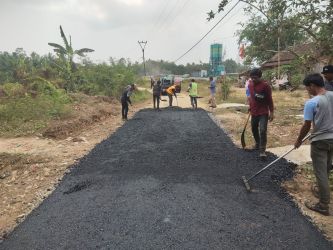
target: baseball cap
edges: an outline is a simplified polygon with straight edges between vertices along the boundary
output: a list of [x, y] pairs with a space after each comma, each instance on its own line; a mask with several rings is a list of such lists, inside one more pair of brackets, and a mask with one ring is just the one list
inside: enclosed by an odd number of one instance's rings
[[322, 72], [321, 71], [322, 74], [329, 73], [333, 73], [333, 65], [326, 65], [325, 67], [324, 65]]

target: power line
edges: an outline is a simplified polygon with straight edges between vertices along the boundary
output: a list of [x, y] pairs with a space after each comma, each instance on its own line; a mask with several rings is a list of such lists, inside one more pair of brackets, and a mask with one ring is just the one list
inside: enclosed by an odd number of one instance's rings
[[162, 18], [162, 17], [166, 11], [171, 1], [166, 1], [166, 3], [163, 7], [162, 10], [153, 23], [153, 25], [150, 32], [151, 34], [155, 29], [156, 28], [157, 28]]
[[169, 27], [172, 26], [172, 25], [175, 21], [176, 19], [184, 8], [190, 1], [191, 0], [187, 0], [176, 14], [172, 19], [171, 23], [169, 23]]
[[160, 30], [159, 31], [167, 25], [167, 22], [169, 18], [176, 9], [178, 6], [180, 2], [181, 1], [176, 1], [175, 5], [174, 3], [172, 10], [171, 8], [170, 10], [165, 17], [162, 22], [160, 26]]
[[175, 60], [172, 62], [176, 62], [182, 58], [187, 54], [201, 42], [215, 27], [230, 13], [235, 7], [239, 4], [240, 0], [238, 0], [236, 4], [219, 20], [203, 37], [188, 50], [185, 53]]

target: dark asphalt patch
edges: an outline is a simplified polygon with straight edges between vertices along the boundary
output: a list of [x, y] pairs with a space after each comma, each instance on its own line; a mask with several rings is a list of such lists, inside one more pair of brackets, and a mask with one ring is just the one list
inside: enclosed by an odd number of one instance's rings
[[[152, 110], [143, 110], [136, 114], [134, 118], [126, 123], [109, 138], [96, 146], [88, 155], [81, 160], [63, 180], [53, 194], [49, 197], [18, 226], [0, 246], [0, 249], [332, 249], [333, 247], [307, 219], [301, 215], [297, 208], [288, 196], [278, 185], [283, 180], [293, 176], [293, 166], [282, 160], [249, 183], [255, 192], [251, 193], [247, 192], [241, 179], [242, 174], [248, 177], [276, 158], [269, 153], [267, 162], [258, 161], [258, 152], [249, 152], [236, 148], [225, 133], [211, 120], [205, 111], [174, 108], [156, 112]], [[81, 184], [88, 180], [93, 184], [84, 189]], [[72, 190], [80, 190], [65, 196], [64, 193]]]
[[68, 191], [62, 192], [65, 194], [69, 194], [80, 191], [87, 188], [91, 185], [91, 181], [86, 181], [88, 180], [81, 182], [72, 187], [67, 190]]

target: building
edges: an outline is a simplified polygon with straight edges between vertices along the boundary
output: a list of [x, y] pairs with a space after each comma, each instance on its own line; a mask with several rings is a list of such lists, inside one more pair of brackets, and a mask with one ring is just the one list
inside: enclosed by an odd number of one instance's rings
[[196, 71], [191, 73], [191, 76], [194, 77], [199, 77], [204, 78], [208, 77], [207, 70], [199, 70], [201, 71]]
[[287, 50], [283, 50], [278, 52], [272, 57], [267, 61], [262, 64], [261, 67], [264, 70], [275, 69], [278, 71], [280, 66], [287, 65], [291, 65], [294, 60], [298, 57], [307, 56], [309, 57], [309, 71], [316, 72], [320, 73], [324, 65], [328, 63], [328, 57], [320, 56], [320, 54], [313, 43], [306, 43], [308, 44], [303, 44], [293, 47], [291, 47]]
[[210, 58], [209, 63], [210, 61], [210, 66], [209, 75], [212, 76], [217, 76], [224, 75], [225, 73], [225, 69], [223, 64], [222, 66], [222, 59], [223, 61], [222, 54], [223, 49], [222, 44], [216, 43], [210, 45]]

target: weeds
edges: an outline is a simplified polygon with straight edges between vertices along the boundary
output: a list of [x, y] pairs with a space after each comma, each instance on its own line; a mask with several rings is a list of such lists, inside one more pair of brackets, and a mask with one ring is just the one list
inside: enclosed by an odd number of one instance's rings
[[70, 101], [68, 97], [59, 93], [55, 96], [41, 95], [34, 98], [30, 96], [7, 98], [0, 100], [0, 136], [12, 136], [33, 134], [45, 127], [50, 119], [58, 119], [70, 116], [71, 110], [68, 104]]

